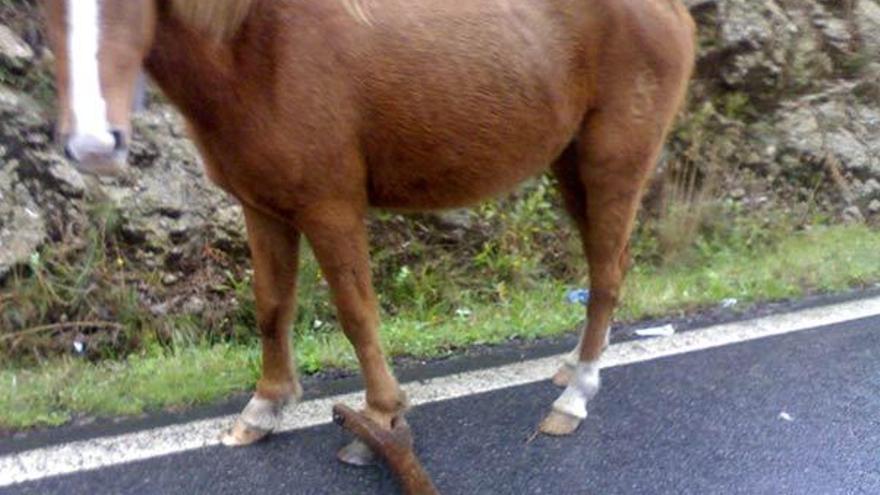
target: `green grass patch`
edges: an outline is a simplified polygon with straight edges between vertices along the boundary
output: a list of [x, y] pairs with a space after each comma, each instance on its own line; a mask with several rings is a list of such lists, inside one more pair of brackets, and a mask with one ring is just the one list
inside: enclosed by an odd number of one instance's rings
[[[56, 358], [33, 367], [0, 369], [0, 428], [21, 428], [63, 424], [78, 415], [101, 416], [129, 415], [157, 409], [180, 408], [216, 400], [253, 386], [259, 374], [259, 346], [194, 340], [172, 346], [154, 346], [118, 362], [102, 361], [94, 363], [72, 358]], [[789, 234], [771, 243], [701, 241], [693, 260], [656, 266], [636, 265], [629, 277], [618, 319], [628, 320], [690, 311], [713, 305], [728, 297], [750, 302], [795, 297], [814, 291], [836, 291], [880, 282], [880, 233], [863, 226], [836, 226]], [[531, 339], [554, 336], [570, 331], [583, 316], [583, 309], [564, 303], [564, 292], [572, 285], [556, 280], [530, 283], [524, 290], [508, 291], [501, 284], [492, 300], [465, 291], [456, 298], [454, 307], [442, 302], [413, 304], [385, 317], [381, 334], [391, 356], [437, 357], [474, 344], [495, 344], [514, 338]], [[307, 374], [331, 368], [353, 369], [356, 364], [352, 350], [338, 330], [315, 330], [301, 319], [294, 336], [298, 365]]]
[[865, 226], [836, 226], [832, 227], [820, 227], [808, 232], [793, 233], [771, 245], [760, 245], [751, 248], [735, 245], [729, 247], [716, 244], [701, 247], [705, 250], [701, 262], [679, 265], [669, 264], [659, 268], [636, 266], [628, 278], [627, 291], [617, 318], [629, 319], [694, 310], [702, 306], [712, 305], [726, 298], [735, 298], [742, 302], [766, 301], [801, 296], [810, 291], [833, 292], [880, 282], [880, 233]]

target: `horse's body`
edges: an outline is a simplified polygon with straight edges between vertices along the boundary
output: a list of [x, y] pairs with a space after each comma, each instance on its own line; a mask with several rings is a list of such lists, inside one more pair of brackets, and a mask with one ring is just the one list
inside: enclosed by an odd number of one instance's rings
[[[327, 183], [347, 196], [367, 194], [370, 205], [410, 210], [458, 207], [504, 192], [549, 166], [574, 138], [602, 84], [611, 91], [618, 81], [597, 81], [595, 74], [604, 61], [588, 52], [611, 30], [601, 28], [607, 9], [585, 9], [586, 0], [511, 2], [473, 0], [393, 1], [369, 2], [363, 19], [349, 12], [343, 2], [258, 2], [252, 19], [244, 24], [233, 48], [214, 50], [199, 37], [182, 35], [182, 29], [162, 29], [172, 23], [160, 22], [157, 42], [145, 65], [163, 89], [189, 118], [205, 153], [213, 179], [252, 206], [289, 217], [315, 200], [313, 189]], [[626, 76], [633, 79], [646, 68], [638, 65]], [[633, 45], [650, 45], [651, 39], [631, 39]]]
[[[378, 314], [371, 284], [364, 217], [369, 207], [415, 210], [459, 207], [506, 192], [525, 179], [553, 167], [571, 215], [580, 229], [590, 264], [593, 293], [588, 327], [577, 355], [581, 364], [558, 377], [573, 379], [542, 428], [549, 433], [569, 433], [585, 415], [586, 402], [598, 387], [598, 361], [623, 275], [627, 242], [641, 194], [684, 93], [693, 66], [693, 23], [679, 0], [204, 0], [103, 0], [105, 11], [139, 9], [139, 15], [123, 12], [118, 19], [152, 16], [143, 29], [144, 42], [119, 42], [135, 53], [143, 43], [144, 66], [190, 124], [212, 180], [242, 201], [255, 268], [255, 285], [264, 356], [263, 375], [253, 401], [226, 440], [240, 445], [261, 437], [272, 428], [281, 405], [300, 392], [291, 364], [286, 336], [293, 312], [299, 234], [307, 236], [331, 287], [344, 330], [357, 350], [367, 384], [367, 414], [384, 425], [406, 405], [377, 341]], [[115, 117], [126, 102], [125, 91], [113, 91], [106, 74], [125, 64], [108, 59], [126, 51], [117, 47], [99, 52], [103, 89], [108, 97], [107, 128], [127, 133], [128, 120]], [[62, 90], [62, 134], [72, 134], [73, 158], [91, 157], [97, 148], [80, 144], [108, 140], [80, 138], [69, 97]], [[64, 1], [48, 0], [56, 51], [64, 54]], [[72, 77], [64, 59], [59, 61], [59, 86], [64, 88]]]

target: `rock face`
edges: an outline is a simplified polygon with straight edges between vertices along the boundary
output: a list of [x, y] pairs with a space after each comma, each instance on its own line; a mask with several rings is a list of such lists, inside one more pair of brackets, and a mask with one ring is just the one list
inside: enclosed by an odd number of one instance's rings
[[217, 245], [239, 254], [244, 252], [243, 220], [240, 211], [231, 199], [207, 181], [195, 149], [186, 137], [183, 124], [178, 115], [166, 106], [156, 106], [150, 112], [135, 117], [135, 133], [141, 137], [131, 149], [132, 174], [125, 180], [101, 183], [100, 192], [117, 210], [122, 220], [122, 232], [128, 242], [141, 247], [151, 263], [160, 264], [173, 268], [170, 259], [193, 254], [205, 245]]
[[[880, 216], [880, 0], [685, 0], [700, 24], [700, 57], [691, 99], [691, 117], [703, 115], [701, 135], [712, 146], [698, 159], [717, 162], [724, 172], [723, 181], [732, 201], [777, 206], [780, 190], [804, 200], [816, 188], [827, 190], [825, 206], [841, 218], [855, 222]], [[206, 246], [240, 258], [246, 251], [241, 216], [234, 202], [205, 180], [196, 152], [186, 138], [179, 117], [167, 106], [158, 103], [137, 118], [131, 172], [125, 179], [110, 181], [82, 177], [57, 155], [51, 142], [50, 112], [27, 96], [27, 84], [42, 67], [39, 63], [43, 48], [24, 41], [14, 30], [0, 24], [0, 279], [17, 264], [26, 264], [42, 245], [63, 241], [73, 226], [86, 222], [96, 203], [116, 211], [120, 232], [133, 259], [168, 272], [162, 279], [177, 281], [186, 259], [198, 259]], [[474, 223], [470, 214], [439, 217], [461, 230]], [[672, 154], [690, 145], [689, 137], [680, 133], [674, 139]]]
[[173, 270], [188, 257], [196, 257], [205, 246], [215, 246], [239, 255], [246, 251], [241, 214], [232, 200], [205, 180], [196, 152], [185, 135], [180, 117], [167, 106], [155, 105], [150, 112], [135, 118], [135, 132], [138, 137], [131, 151], [131, 166], [128, 175], [122, 179], [106, 180], [82, 176], [57, 153], [51, 137], [51, 123], [46, 117], [47, 112], [23, 93], [0, 85], [0, 280], [17, 264], [26, 264], [43, 244], [65, 240], [71, 233], [67, 229], [87, 224], [90, 213], [96, 206], [113, 211], [118, 218], [120, 231], [129, 250], [127, 256], [148, 266]]
[[8, 27], [4, 25], [0, 25], [0, 61], [6, 68], [22, 69], [31, 63], [34, 56], [33, 50], [23, 41]]
[[842, 220], [859, 219], [853, 211], [869, 211], [869, 203], [878, 197], [872, 185], [880, 176], [880, 28], [880, 3], [876, 0], [832, 0], [810, 1], [788, 0], [693, 0], [689, 3], [700, 26], [701, 54], [692, 99], [696, 106], [710, 102], [706, 134], [718, 142], [713, 151], [725, 170], [726, 191], [740, 190], [741, 184], [751, 184], [748, 193], [732, 200], [748, 202], [764, 194], [767, 208], [777, 208], [780, 195], [787, 195], [800, 202], [815, 201]]
[[41, 129], [42, 123], [36, 105], [25, 96], [14, 92], [4, 87], [0, 87], [0, 277], [4, 276], [13, 265], [27, 261], [47, 237], [46, 213], [37, 200], [36, 195], [21, 179], [21, 172], [38, 160], [31, 150], [32, 146], [44, 140], [45, 136]]

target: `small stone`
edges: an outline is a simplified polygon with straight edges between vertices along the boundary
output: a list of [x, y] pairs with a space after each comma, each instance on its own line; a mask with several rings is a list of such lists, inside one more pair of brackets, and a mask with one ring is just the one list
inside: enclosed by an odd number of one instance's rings
[[84, 342], [78, 339], [73, 342], [74, 353], [82, 355], [85, 352], [86, 346]]
[[176, 274], [169, 273], [164, 276], [162, 280], [163, 284], [168, 286], [176, 284], [179, 280], [179, 278]]
[[467, 210], [450, 210], [436, 213], [434, 215], [438, 222], [443, 227], [453, 229], [460, 229], [467, 230], [473, 227], [473, 220], [471, 212]]
[[862, 186], [862, 193], [864, 197], [871, 198], [880, 195], [880, 182], [872, 177], [866, 181]]
[[86, 186], [85, 181], [82, 175], [76, 171], [74, 167], [64, 160], [54, 159], [47, 157], [39, 157], [44, 158], [48, 165], [46, 169], [48, 173], [55, 182], [55, 184], [62, 194], [69, 197], [82, 197], [86, 190]]
[[190, 315], [201, 315], [205, 310], [207, 306], [206, 301], [202, 298], [197, 296], [193, 296], [187, 300], [184, 304], [182, 308], [183, 312]]
[[868, 211], [872, 214], [876, 214], [880, 213], [880, 200], [872, 200], [868, 207]]
[[39, 253], [39, 247], [44, 243], [48, 235], [46, 219], [36, 201], [28, 190], [20, 184], [13, 184], [15, 176], [9, 168], [8, 170], [0, 170], [0, 278], [5, 277], [14, 266], [26, 263]]
[[19, 69], [23, 68], [31, 62], [34, 56], [32, 49], [14, 33], [11, 29], [4, 25], [0, 24], [0, 64], [8, 66], [12, 68]]
[[857, 206], [851, 206], [844, 209], [843, 214], [844, 221], [851, 223], [860, 223], [864, 222], [864, 216], [861, 211]]
[[738, 200], [743, 198], [746, 194], [746, 190], [743, 188], [736, 188], [730, 192], [730, 196], [734, 199]]
[[167, 301], [159, 304], [154, 305], [150, 307], [151, 314], [155, 316], [167, 316], [169, 309], [169, 305]]
[[455, 314], [460, 318], [468, 318], [473, 315], [472, 311], [468, 308], [460, 308], [456, 310]]

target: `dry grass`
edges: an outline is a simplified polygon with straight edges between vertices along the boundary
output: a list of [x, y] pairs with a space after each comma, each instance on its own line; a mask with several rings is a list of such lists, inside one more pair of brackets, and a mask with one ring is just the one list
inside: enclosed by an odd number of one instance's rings
[[663, 178], [661, 198], [658, 214], [653, 226], [663, 261], [668, 262], [678, 260], [687, 253], [692, 246], [707, 218], [715, 209], [718, 203], [716, 198], [721, 177], [721, 166], [717, 150], [713, 145], [711, 132], [705, 122], [709, 115], [710, 109], [704, 109], [689, 116], [678, 130], [684, 146], [667, 165]]

